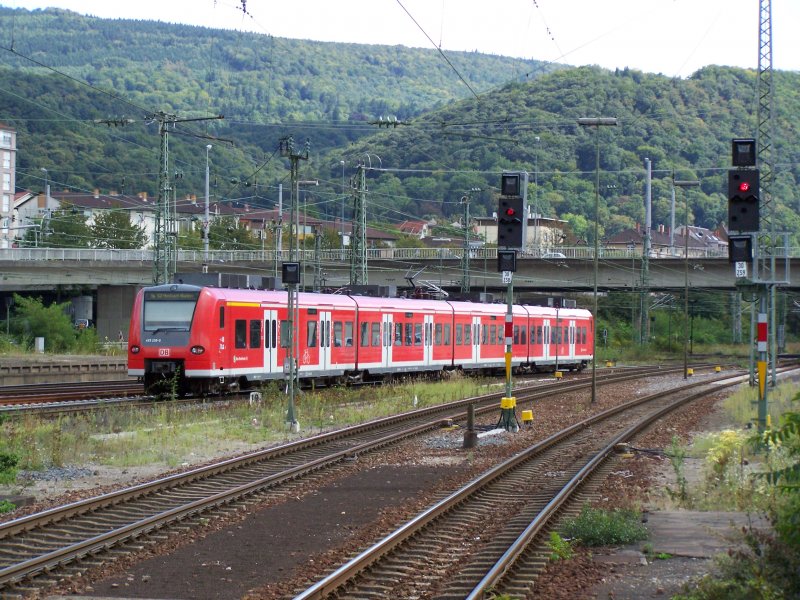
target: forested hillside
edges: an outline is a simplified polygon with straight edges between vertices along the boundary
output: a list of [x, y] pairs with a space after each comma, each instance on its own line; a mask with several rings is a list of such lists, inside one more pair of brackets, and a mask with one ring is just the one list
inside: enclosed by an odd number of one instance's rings
[[[157, 193], [160, 136], [152, 115], [159, 110], [189, 118], [224, 115], [226, 119], [179, 124], [170, 130], [170, 166], [178, 196], [202, 193], [207, 143], [213, 144], [210, 156], [214, 200], [273, 205], [278, 184], [288, 182], [288, 164], [278, 154], [278, 139], [293, 134], [298, 151], [308, 138], [312, 152], [301, 164], [301, 178], [320, 181], [307, 195], [309, 209], [323, 217], [339, 216], [344, 203], [343, 184], [361, 161], [369, 165], [367, 218], [388, 228], [408, 218], [434, 217], [455, 220], [462, 213], [461, 196], [473, 187], [472, 214], [490, 214], [502, 169], [523, 169], [531, 172], [530, 200], [544, 215], [569, 219], [577, 236], [585, 239], [593, 216], [596, 141], [600, 146], [601, 182], [601, 228], [607, 234], [644, 221], [644, 158], [653, 161], [653, 225], [669, 223], [671, 177], [701, 180], [701, 188], [688, 191], [692, 222], [711, 228], [726, 220], [725, 174], [730, 165], [730, 138], [755, 136], [755, 72], [710, 66], [684, 80], [627, 70], [612, 72], [598, 68], [544, 69], [541, 64], [474, 53], [451, 53], [449, 58], [477, 94], [473, 94], [434, 50], [322, 43], [151, 22], [92, 19], [61, 10], [29, 11], [0, 8], [0, 119], [18, 130], [17, 188], [41, 189], [44, 171], [55, 188]], [[780, 230], [800, 232], [798, 181], [800, 177], [800, 74], [775, 73], [775, 179], [773, 191]], [[576, 125], [577, 117], [618, 117], [620, 126], [586, 131]], [[388, 115], [399, 118], [398, 126], [382, 127], [373, 123]]]

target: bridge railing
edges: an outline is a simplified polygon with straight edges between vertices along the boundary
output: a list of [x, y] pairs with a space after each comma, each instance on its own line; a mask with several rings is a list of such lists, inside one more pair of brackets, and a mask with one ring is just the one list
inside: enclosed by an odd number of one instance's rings
[[[128, 262], [152, 263], [156, 257], [153, 249], [135, 249], [131, 250], [78, 248], [0, 248], [0, 262], [39, 261]], [[436, 248], [371, 248], [367, 250], [367, 260], [407, 261], [418, 260], [461, 260], [465, 249], [458, 247]], [[265, 250], [210, 250], [208, 257], [208, 264], [251, 262], [275, 264], [290, 260], [290, 252], [286, 251]], [[593, 247], [568, 247], [558, 246], [553, 248], [519, 252], [519, 258], [550, 260], [584, 260], [593, 259]], [[642, 253], [640, 248], [604, 248], [600, 247], [599, 259], [642, 259]], [[350, 249], [321, 250], [319, 258], [321, 262], [349, 262], [351, 257]], [[179, 263], [206, 263], [204, 250], [179, 250], [176, 257]], [[727, 249], [697, 249], [689, 248], [689, 258], [727, 258]], [[684, 260], [683, 248], [652, 250], [650, 258]], [[496, 260], [497, 248], [476, 248], [469, 250], [471, 260]], [[776, 248], [776, 258], [800, 257], [800, 248]], [[300, 250], [295, 260], [312, 264], [316, 259], [314, 250]]]

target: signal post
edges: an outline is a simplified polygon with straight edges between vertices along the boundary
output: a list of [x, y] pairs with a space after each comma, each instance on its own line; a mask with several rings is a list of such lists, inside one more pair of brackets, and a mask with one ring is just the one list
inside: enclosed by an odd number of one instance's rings
[[513, 395], [512, 372], [513, 332], [513, 274], [516, 270], [516, 251], [525, 247], [527, 224], [527, 196], [528, 172], [503, 172], [501, 179], [501, 195], [499, 199], [497, 215], [498, 272], [502, 273], [503, 282], [507, 284], [507, 309], [504, 327], [505, 347], [506, 394], [501, 400], [501, 413], [498, 427], [502, 427], [508, 431], [519, 431], [519, 425], [516, 414], [516, 399]]
[[[773, 231], [760, 231], [760, 172], [756, 165], [756, 139], [732, 139], [732, 168], [728, 173], [728, 199], [729, 261], [734, 264], [738, 288], [742, 291], [749, 291], [759, 297], [756, 340], [750, 340], [751, 345], [755, 342], [757, 354], [756, 369], [758, 377], [758, 407], [757, 424], [759, 433], [765, 432], [767, 424], [767, 375], [769, 359], [768, 328], [769, 300], [775, 287], [787, 281], [777, 281], [775, 265], [778, 238]], [[784, 273], [788, 274], [788, 254], [786, 252]], [[783, 233], [784, 248], [788, 248], [788, 235]]]

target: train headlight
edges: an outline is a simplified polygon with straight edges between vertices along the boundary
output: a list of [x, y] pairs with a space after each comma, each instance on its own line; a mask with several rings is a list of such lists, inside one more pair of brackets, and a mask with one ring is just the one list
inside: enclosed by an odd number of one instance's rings
[[140, 347], [137, 345], [133, 345], [135, 346], [131, 346], [130, 351], [133, 354], [138, 354], [140, 351]]
[[192, 346], [190, 350], [192, 354], [197, 355], [201, 355], [205, 352], [205, 348], [202, 346], [197, 345], [199, 346]]

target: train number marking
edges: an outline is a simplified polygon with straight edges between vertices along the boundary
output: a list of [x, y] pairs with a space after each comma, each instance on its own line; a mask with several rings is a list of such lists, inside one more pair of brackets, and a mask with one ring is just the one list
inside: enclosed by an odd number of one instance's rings
[[160, 357], [169, 357], [170, 355], [170, 349], [168, 348], [159, 348], [158, 353]]

